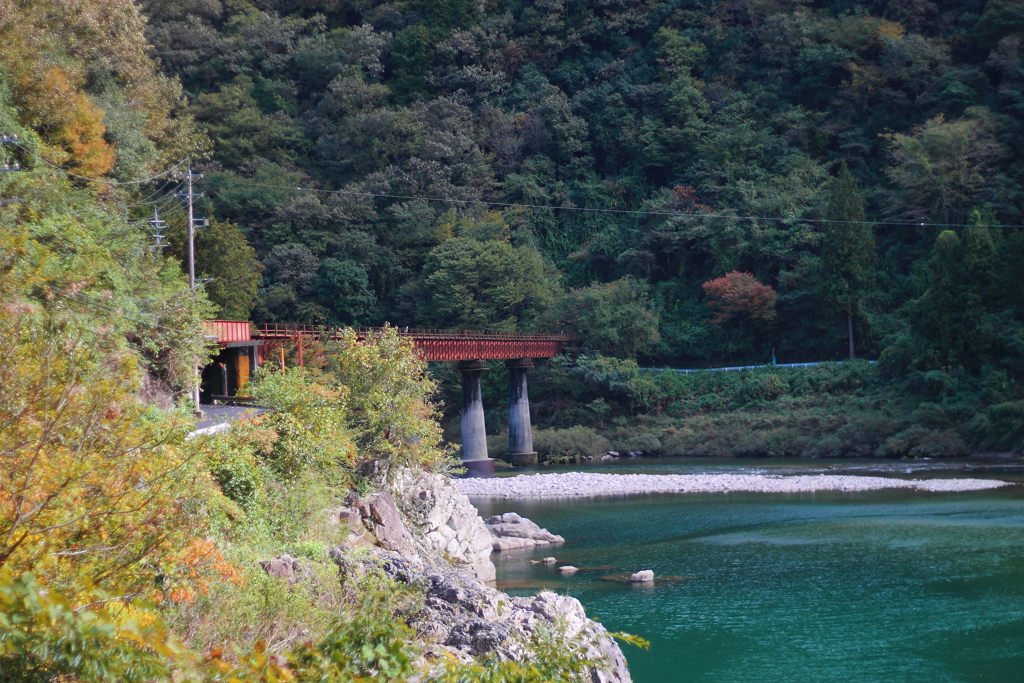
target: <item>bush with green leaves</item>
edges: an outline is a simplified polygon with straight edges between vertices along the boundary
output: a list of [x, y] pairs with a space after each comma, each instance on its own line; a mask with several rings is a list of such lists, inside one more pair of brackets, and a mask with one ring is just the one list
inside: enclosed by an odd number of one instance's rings
[[99, 591], [93, 593], [93, 607], [76, 606], [58, 593], [44, 589], [28, 571], [20, 576], [0, 569], [0, 679], [8, 683], [50, 683], [59, 677], [70, 677], [84, 683], [144, 683], [167, 678], [175, 667], [173, 662], [187, 651], [179, 639], [166, 631], [150, 610], [107, 600], [110, 596]]
[[558, 462], [563, 461], [579, 461], [583, 458], [590, 457], [595, 457], [610, 449], [611, 445], [609, 441], [591, 428], [582, 426], [576, 426], [564, 429], [541, 429], [536, 431], [534, 437], [534, 447], [542, 460]]

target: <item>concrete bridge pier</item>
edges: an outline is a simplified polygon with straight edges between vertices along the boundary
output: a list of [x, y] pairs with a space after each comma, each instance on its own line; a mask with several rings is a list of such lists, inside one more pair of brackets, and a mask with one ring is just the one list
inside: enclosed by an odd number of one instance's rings
[[481, 375], [487, 368], [486, 361], [481, 360], [459, 361], [458, 366], [462, 379], [461, 426], [462, 454], [463, 464], [466, 468], [468, 476], [487, 478], [494, 476], [494, 461], [488, 457], [484, 412], [481, 389]]
[[507, 361], [506, 366], [509, 373], [509, 451], [507, 458], [511, 464], [522, 465], [538, 465], [538, 455], [533, 448], [531, 424], [526, 372], [533, 367], [532, 358], [521, 358]]

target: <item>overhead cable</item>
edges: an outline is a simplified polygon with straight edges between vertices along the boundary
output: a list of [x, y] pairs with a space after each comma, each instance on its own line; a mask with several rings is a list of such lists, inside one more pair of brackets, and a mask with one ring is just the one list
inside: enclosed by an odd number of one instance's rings
[[511, 208], [542, 209], [557, 211], [571, 211], [585, 213], [602, 213], [683, 218], [729, 219], [787, 223], [796, 222], [919, 227], [965, 227], [1024, 228], [1024, 225], [968, 224], [901, 221], [859, 221], [813, 218], [792, 218], [723, 214], [702, 214], [662, 211], [635, 210], [513, 203], [482, 200], [469, 200], [355, 191], [349, 190], [327, 190], [297, 186], [276, 185], [224, 178], [219, 181], [231, 184], [325, 194], [407, 200], [414, 200], [443, 203]]
[[98, 179], [73, 173], [54, 164], [43, 157], [33, 152], [29, 149], [17, 143], [12, 143], [18, 148], [47, 166], [69, 177], [96, 183], [114, 186], [127, 186], [144, 184], [166, 176], [184, 164], [184, 160], [180, 161], [172, 166], [150, 177], [142, 179], [130, 181], [115, 181]]

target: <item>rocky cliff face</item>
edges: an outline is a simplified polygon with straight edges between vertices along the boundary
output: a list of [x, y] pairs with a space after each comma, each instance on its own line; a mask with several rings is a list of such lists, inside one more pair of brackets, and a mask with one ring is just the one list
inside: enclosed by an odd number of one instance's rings
[[[346, 507], [330, 511], [331, 518], [348, 526], [350, 532], [345, 545], [331, 552], [342, 571], [364, 572], [368, 562], [396, 580], [414, 586], [425, 594], [424, 608], [408, 617], [409, 623], [430, 647], [463, 659], [483, 655], [520, 659], [529, 656], [529, 641], [541, 624], [558, 624], [567, 636], [585, 647], [588, 660], [603, 662], [591, 671], [592, 683], [632, 683], [625, 660], [617, 644], [601, 625], [587, 618], [583, 606], [574, 598], [543, 592], [531, 598], [513, 598], [485, 584], [495, 578], [495, 568], [489, 557], [495, 540], [469, 500], [444, 475], [405, 473], [397, 479], [390, 492], [380, 491], [361, 498], [352, 498]], [[353, 553], [358, 547], [371, 547], [371, 553]], [[506, 523], [522, 524], [521, 518]]]
[[493, 538], [471, 502], [445, 476], [438, 474], [414, 474], [407, 472], [397, 479], [393, 488], [400, 507], [416, 536], [422, 539], [422, 550], [426, 553], [439, 553], [458, 570], [466, 571], [482, 581], [494, 581], [496, 569], [490, 559]]

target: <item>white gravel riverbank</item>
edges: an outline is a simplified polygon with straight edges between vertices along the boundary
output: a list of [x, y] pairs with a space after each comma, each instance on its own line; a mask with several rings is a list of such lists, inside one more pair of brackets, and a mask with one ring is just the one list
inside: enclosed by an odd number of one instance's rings
[[974, 491], [1002, 487], [1011, 483], [997, 480], [969, 478], [905, 479], [871, 476], [837, 475], [794, 475], [726, 474], [722, 473], [673, 475], [633, 474], [615, 474], [569, 472], [484, 479], [469, 478], [455, 480], [464, 495], [506, 498], [539, 497], [583, 497], [656, 493], [703, 493], [736, 492], [795, 493], [822, 491], [847, 491], [851, 492], [899, 488], [938, 492]]

